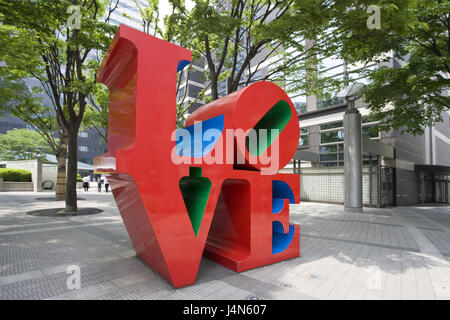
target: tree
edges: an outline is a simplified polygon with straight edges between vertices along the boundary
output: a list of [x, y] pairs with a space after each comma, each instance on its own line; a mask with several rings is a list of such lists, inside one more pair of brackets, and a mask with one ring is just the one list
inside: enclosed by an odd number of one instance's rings
[[88, 103], [82, 123], [82, 128], [92, 129], [101, 139], [102, 143], [107, 143], [108, 139], [108, 116], [109, 98], [109, 94], [108, 90], [104, 85], [97, 83], [94, 88], [92, 93], [88, 95]]
[[14, 129], [8, 131], [7, 134], [0, 134], [0, 160], [31, 160], [43, 155], [44, 154], [52, 153], [52, 149], [44, 139], [37, 132], [27, 129]]
[[[206, 61], [208, 68], [207, 80], [211, 87], [211, 100], [219, 99], [218, 83], [224, 79], [227, 84], [227, 95], [257, 80], [268, 80], [284, 85], [286, 76], [296, 70], [306, 70], [314, 51], [318, 52], [323, 49], [318, 42], [309, 47], [305, 47], [305, 40], [322, 35], [325, 31], [329, 22], [325, 13], [329, 9], [330, 1], [293, 1], [249, 0], [234, 0], [227, 2], [211, 0], [196, 0], [193, 9], [188, 12], [183, 1], [172, 1], [175, 10], [166, 20], [166, 38], [171, 41], [183, 44], [195, 52]], [[259, 74], [260, 70], [270, 62], [271, 67], [265, 75]]]
[[[11, 56], [6, 55], [2, 57], [7, 68], [14, 71], [23, 77], [31, 77], [38, 80], [46, 94], [52, 101], [52, 105], [56, 118], [56, 122], [63, 135], [61, 139], [63, 143], [67, 142], [68, 150], [66, 212], [77, 212], [76, 187], [77, 161], [77, 146], [78, 132], [88, 104], [87, 98], [96, 86], [95, 78], [88, 77], [89, 71], [98, 67], [97, 61], [94, 56], [96, 51], [105, 52], [115, 31], [115, 27], [108, 25], [102, 18], [110, 15], [105, 12], [109, 1], [95, 0], [84, 1], [76, 0], [16, 0], [10, 1], [0, 0], [1, 23], [6, 27], [10, 28], [10, 34], [5, 40], [5, 45], [10, 45]], [[27, 43], [28, 51], [21, 51], [22, 56], [16, 56], [13, 51], [18, 38]]]
[[[163, 26], [159, 21], [158, 0], [147, 0], [148, 5], [143, 7], [136, 0], [143, 22], [143, 31], [189, 49], [193, 52], [193, 61], [204, 62], [209, 69], [203, 74], [205, 87], [191, 103], [185, 104], [186, 90], [183, 95], [178, 92], [183, 82], [187, 85], [192, 64], [188, 68], [184, 76], [180, 73], [178, 77], [177, 96], [177, 125], [181, 127], [185, 114], [194, 103], [219, 99], [219, 83], [227, 82], [227, 95], [258, 80], [267, 80], [275, 82], [291, 91], [318, 91], [317, 87], [308, 86], [305, 80], [308, 75], [314, 54], [326, 51], [325, 40], [306, 47], [305, 40], [323, 34], [329, 23], [329, 15], [325, 14], [330, 10], [332, 2], [324, 0], [296, 1], [250, 0], [233, 0], [229, 1], [211, 0], [194, 0], [192, 8], [188, 9], [184, 0], [169, 0], [172, 7], [171, 13], [163, 18]], [[265, 64], [272, 64], [267, 74], [259, 74]], [[290, 86], [285, 86], [290, 77], [295, 79]], [[208, 89], [212, 93], [208, 96], [204, 96]]]
[[[41, 136], [51, 148], [51, 153], [56, 156], [58, 165], [57, 170], [57, 181], [55, 193], [56, 200], [66, 200], [66, 171], [67, 139], [62, 130], [59, 130], [56, 117], [51, 107], [43, 103], [42, 90], [38, 87], [34, 87], [31, 91], [26, 84], [21, 80], [12, 79], [11, 76], [17, 74], [6, 67], [0, 67], [0, 77], [1, 81], [0, 88], [0, 111], [10, 114], [24, 121], [30, 127]], [[0, 35], [3, 30], [0, 26]], [[14, 49], [20, 50], [20, 46]]]
[[[158, 37], [167, 41], [174, 41], [171, 31], [165, 33], [165, 29], [170, 30], [176, 27], [177, 20], [170, 18], [178, 12], [176, 5], [172, 5], [172, 12], [168, 16], [162, 17], [160, 11], [159, 0], [145, 0], [145, 4], [141, 1], [133, 0], [134, 5], [138, 8], [142, 23], [142, 31], [153, 36]], [[205, 92], [209, 87], [208, 86], [198, 94], [194, 101], [192, 101], [186, 105], [185, 102], [187, 95], [187, 90], [180, 96], [179, 94], [181, 86], [184, 82], [186, 89], [188, 85], [190, 73], [192, 69], [192, 63], [186, 69], [178, 73], [177, 80], [177, 97], [181, 98], [177, 100], [176, 107], [176, 124], [178, 128], [182, 128], [184, 126], [185, 116], [190, 107], [203, 99]], [[107, 111], [101, 104], [97, 104], [96, 111], [96, 115], [94, 121], [98, 127], [102, 127], [102, 131], [107, 131], [104, 125], [107, 124]], [[178, 45], [188, 48], [193, 49], [188, 43], [181, 42], [177, 42]], [[197, 51], [194, 51], [193, 56], [194, 61], [201, 59]], [[93, 123], [89, 127], [94, 128]]]
[[[364, 73], [370, 80], [365, 97], [374, 120], [380, 120], [379, 130], [399, 129], [414, 134], [422, 134], [426, 127], [442, 120], [441, 115], [443, 111], [449, 110], [450, 97], [441, 94], [450, 87], [450, 2], [442, 0], [425, 0], [371, 1], [353, 1], [354, 6], [344, 14], [335, 24], [336, 29], [347, 32], [336, 40], [343, 45], [341, 54], [347, 61], [364, 63], [371, 61], [382, 62], [394, 58], [404, 64], [391, 69], [384, 67]], [[377, 5], [380, 10], [380, 28], [368, 30], [367, 21], [370, 15], [366, 10], [371, 5]], [[339, 9], [344, 13], [344, 8]]]

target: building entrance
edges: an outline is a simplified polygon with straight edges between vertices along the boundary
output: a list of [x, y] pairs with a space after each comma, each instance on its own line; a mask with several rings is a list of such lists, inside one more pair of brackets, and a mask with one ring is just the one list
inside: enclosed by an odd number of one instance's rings
[[381, 166], [380, 169], [380, 207], [386, 207], [395, 206], [395, 168], [385, 166]]

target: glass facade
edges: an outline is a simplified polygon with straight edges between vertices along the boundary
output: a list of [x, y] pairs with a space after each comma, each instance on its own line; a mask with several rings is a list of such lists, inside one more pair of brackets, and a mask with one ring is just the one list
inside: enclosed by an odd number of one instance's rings
[[300, 131], [300, 136], [299, 141], [298, 148], [305, 148], [309, 147], [309, 129], [307, 128], [301, 128]]
[[[320, 167], [339, 166], [344, 166], [344, 134], [343, 121], [337, 121], [320, 125], [320, 129], [319, 133], [320, 139], [319, 155]], [[375, 140], [379, 140], [379, 132], [376, 127], [377, 122], [372, 122], [370, 117], [362, 117], [362, 134], [363, 138]], [[363, 164], [365, 165], [369, 164], [369, 157], [363, 157]]]

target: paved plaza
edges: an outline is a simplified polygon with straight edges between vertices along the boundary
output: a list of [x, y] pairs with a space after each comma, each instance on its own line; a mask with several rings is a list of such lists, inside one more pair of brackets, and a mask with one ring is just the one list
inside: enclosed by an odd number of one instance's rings
[[[51, 200], [52, 193], [16, 192], [0, 193], [0, 299], [239, 299], [450, 299], [450, 206], [401, 207], [384, 209], [365, 208], [364, 214], [344, 212], [342, 206], [304, 202], [298, 205], [291, 205], [291, 222], [301, 224], [301, 257], [237, 274], [203, 257], [196, 284], [176, 290], [140, 260], [135, 254], [112, 195], [92, 189], [87, 193], [79, 191], [79, 207], [90, 207], [102, 209], [102, 213], [93, 215], [52, 218], [26, 215], [27, 211], [63, 207], [63, 203]], [[69, 290], [67, 283], [69, 266], [79, 266], [81, 273], [81, 289]]]

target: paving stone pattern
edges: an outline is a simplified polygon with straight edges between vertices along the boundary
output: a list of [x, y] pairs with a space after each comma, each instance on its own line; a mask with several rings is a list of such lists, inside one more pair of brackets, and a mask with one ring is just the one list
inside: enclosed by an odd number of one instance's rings
[[[383, 209], [365, 208], [363, 213], [344, 212], [342, 206], [304, 202], [298, 205], [291, 205], [291, 222], [301, 225], [301, 257], [244, 272], [238, 274], [203, 257], [199, 270], [196, 284], [176, 290], [136, 256], [112, 195], [92, 190], [86, 193], [80, 191], [79, 207], [92, 207], [103, 209], [103, 213], [87, 216], [54, 218], [28, 216], [26, 211], [61, 207], [63, 203], [35, 199], [51, 193], [17, 192], [0, 193], [0, 299], [96, 299], [103, 300], [166, 299], [214, 299], [237, 300], [254, 298], [269, 299], [450, 299], [450, 206], [399, 207]], [[80, 289], [69, 289], [67, 282], [71, 275], [68, 266], [78, 266], [80, 270]]]

